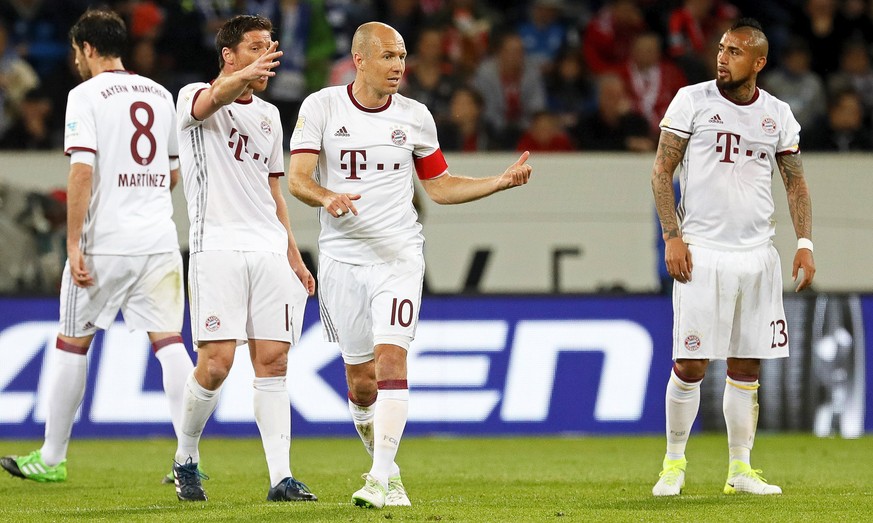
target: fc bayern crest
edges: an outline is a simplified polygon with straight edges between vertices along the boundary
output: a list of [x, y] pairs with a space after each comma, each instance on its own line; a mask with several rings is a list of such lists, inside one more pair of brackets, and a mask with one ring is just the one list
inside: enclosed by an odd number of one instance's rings
[[215, 332], [220, 328], [221, 324], [220, 319], [215, 315], [210, 315], [205, 321], [205, 327], [207, 331], [211, 332]]
[[693, 334], [689, 335], [685, 338], [684, 344], [686, 349], [693, 352], [699, 349], [701, 345], [701, 341], [699, 337]]
[[761, 124], [763, 132], [768, 135], [773, 135], [777, 133], [777, 125], [774, 119], [766, 115], [762, 120]]
[[391, 137], [392, 142], [396, 145], [401, 146], [405, 144], [407, 140], [407, 135], [403, 130], [397, 129], [392, 132]]
[[261, 122], [261, 128], [264, 133], [268, 135], [272, 134], [272, 129], [270, 123], [265, 120]]

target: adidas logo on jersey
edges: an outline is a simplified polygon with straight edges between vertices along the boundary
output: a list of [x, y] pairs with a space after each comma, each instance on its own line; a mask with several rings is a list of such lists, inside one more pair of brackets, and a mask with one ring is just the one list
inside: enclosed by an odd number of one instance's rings
[[340, 129], [335, 132], [334, 136], [339, 137], [349, 137], [350, 135], [347, 130], [345, 126], [342, 126]]
[[708, 120], [709, 123], [712, 123], [723, 124], [723, 120], [720, 117], [718, 113]]

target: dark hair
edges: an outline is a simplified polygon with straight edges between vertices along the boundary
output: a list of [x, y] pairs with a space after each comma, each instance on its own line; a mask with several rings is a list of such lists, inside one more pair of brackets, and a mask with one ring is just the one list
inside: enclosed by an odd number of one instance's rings
[[729, 31], [733, 31], [742, 28], [749, 28], [754, 29], [763, 33], [764, 31], [762, 26], [759, 21], [753, 18], [747, 17], [738, 19], [731, 27]]
[[87, 9], [72, 27], [69, 32], [70, 41], [81, 49], [86, 41], [100, 55], [106, 57], [122, 57], [126, 51], [128, 40], [127, 30], [123, 20], [118, 14], [112, 11], [100, 9]]
[[219, 60], [219, 69], [222, 70], [225, 64], [222, 51], [225, 47], [233, 49], [243, 40], [245, 34], [254, 30], [265, 30], [271, 33], [273, 28], [271, 21], [264, 17], [257, 15], [237, 15], [226, 22], [219, 30], [216, 36], [215, 44]]

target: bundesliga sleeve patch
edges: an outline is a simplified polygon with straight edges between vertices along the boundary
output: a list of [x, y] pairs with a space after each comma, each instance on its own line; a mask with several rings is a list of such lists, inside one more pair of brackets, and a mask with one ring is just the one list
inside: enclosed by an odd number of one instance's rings
[[75, 137], [79, 136], [79, 128], [78, 121], [71, 121], [66, 124], [65, 131], [65, 138]]
[[301, 139], [306, 120], [304, 116], [299, 116], [295, 124], [291, 139], [293, 141], [298, 141]]

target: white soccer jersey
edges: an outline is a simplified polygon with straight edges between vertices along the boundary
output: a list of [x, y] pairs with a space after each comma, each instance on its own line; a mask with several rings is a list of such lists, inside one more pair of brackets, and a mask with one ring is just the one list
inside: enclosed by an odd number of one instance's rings
[[799, 153], [799, 126], [788, 105], [759, 88], [749, 103], [739, 104], [728, 99], [721, 93], [714, 80], [681, 88], [668, 108], [660, 127], [690, 141], [680, 169], [681, 198], [678, 211], [684, 242], [719, 249], [747, 249], [768, 243], [775, 234], [774, 205], [771, 189], [773, 171], [777, 172], [776, 155]]
[[178, 156], [174, 106], [171, 94], [164, 88], [150, 79], [125, 71], [106, 71], [91, 78], [70, 91], [66, 107], [65, 154], [83, 151], [95, 153], [90, 204], [83, 226], [80, 245], [84, 253], [94, 255], [146, 255], [178, 250], [178, 240], [172, 216], [173, 209], [170, 190], [170, 159]]
[[353, 202], [359, 214], [334, 218], [322, 208], [318, 209], [321, 225], [319, 241], [320, 253], [341, 262], [358, 265], [369, 265], [396, 260], [402, 252], [421, 251], [424, 241], [413, 204], [413, 169], [421, 179], [434, 178], [446, 172], [447, 166], [439, 147], [436, 128], [432, 115], [423, 104], [400, 95], [392, 95], [383, 107], [372, 109], [361, 106], [352, 96], [352, 86], [328, 87], [307, 97], [303, 103], [290, 142], [291, 154], [307, 152], [320, 154], [314, 177], [320, 185], [337, 193], [362, 194], [361, 198]]
[[286, 254], [288, 246], [288, 233], [277, 217], [277, 208], [269, 187], [269, 176], [284, 176], [281, 123], [277, 108], [255, 96], [246, 101], [237, 101], [223, 107], [203, 122], [192, 117], [193, 102], [210, 86], [206, 83], [194, 83], [181, 88], [177, 104], [181, 168], [190, 221], [189, 252], [223, 250], [246, 251], [263, 251]]

